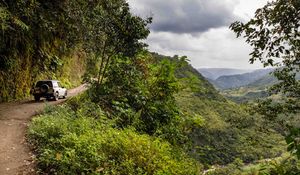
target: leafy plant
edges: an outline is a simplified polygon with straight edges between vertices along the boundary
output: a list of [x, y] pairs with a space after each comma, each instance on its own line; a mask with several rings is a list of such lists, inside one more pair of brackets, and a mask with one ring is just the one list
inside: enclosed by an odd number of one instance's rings
[[[296, 74], [300, 69], [298, 62], [300, 57], [299, 52], [300, 41], [299, 22], [300, 18], [299, 16], [300, 2], [297, 0], [284, 1], [286, 0], [274, 0], [276, 1], [269, 2], [263, 7], [258, 9], [255, 14], [255, 17], [246, 23], [238, 22], [233, 23], [230, 27], [237, 35], [238, 37], [242, 36], [246, 38], [246, 42], [253, 46], [253, 50], [250, 54], [252, 63], [258, 60], [262, 62], [264, 66], [275, 66], [280, 67], [274, 72], [274, 76], [280, 81], [270, 89], [270, 92], [278, 94], [280, 93], [285, 97], [280, 100], [281, 101], [261, 103], [266, 106], [263, 111], [257, 110], [265, 115], [269, 115], [274, 118], [280, 115], [299, 114], [300, 110], [299, 96], [300, 88], [299, 80], [296, 79]], [[288, 150], [293, 151], [300, 152], [299, 147], [290, 146]], [[286, 139], [290, 145], [291, 143], [291, 135]], [[294, 133], [295, 129], [293, 129], [289, 132]], [[299, 135], [294, 135], [298, 139]]]
[[81, 111], [86, 111], [89, 106], [79, 108], [75, 111], [66, 106], [61, 106], [53, 109], [37, 118], [34, 118], [29, 130], [29, 137], [32, 143], [37, 146], [38, 160], [38, 167], [45, 172], [52, 174], [139, 174], [198, 174], [200, 166], [193, 160], [189, 158], [181, 151], [163, 140], [145, 135], [138, 134], [130, 129], [121, 130], [112, 128], [103, 121], [108, 119], [100, 112], [101, 119], [97, 118], [85, 117]]

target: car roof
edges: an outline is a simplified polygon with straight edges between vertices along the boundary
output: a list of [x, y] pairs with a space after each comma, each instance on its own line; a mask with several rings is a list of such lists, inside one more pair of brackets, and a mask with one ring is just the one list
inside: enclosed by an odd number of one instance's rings
[[40, 82], [43, 81], [41, 82], [46, 81], [59, 82], [58, 80], [41, 80], [37, 81]]

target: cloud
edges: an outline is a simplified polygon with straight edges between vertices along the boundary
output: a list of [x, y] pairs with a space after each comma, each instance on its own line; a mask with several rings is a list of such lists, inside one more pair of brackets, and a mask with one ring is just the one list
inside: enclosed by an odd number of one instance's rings
[[234, 10], [234, 14], [240, 17], [241, 21], [245, 22], [246, 21], [250, 20], [253, 16], [254, 18], [254, 13], [258, 7], [259, 8], [262, 7], [267, 4], [268, 0], [238, 0], [236, 4], [236, 6]]
[[153, 14], [154, 20], [151, 28], [151, 33], [146, 41], [149, 45], [149, 51], [171, 56], [176, 55], [186, 55], [191, 60], [191, 64], [197, 68], [203, 67], [230, 68], [238, 68], [253, 69], [262, 67], [260, 63], [253, 65], [249, 65], [249, 54], [251, 51], [251, 47], [245, 43], [243, 39], [237, 39], [234, 33], [227, 28], [232, 22], [237, 20], [242, 21], [247, 21], [253, 16], [256, 9], [266, 4], [267, 0], [180, 0], [128, 0], [132, 10], [137, 16], [148, 17]]
[[164, 1], [160, 0], [129, 0], [134, 12], [139, 15], [146, 16], [153, 16], [154, 20], [151, 26], [151, 30], [158, 32], [185, 33], [199, 33], [204, 32], [212, 28], [217, 28], [226, 25], [230, 24], [236, 17], [233, 12], [234, 10], [234, 5], [238, 1], [234, 0], [172, 0]]
[[205, 32], [200, 35], [196, 36], [189, 34], [181, 34], [165, 32], [152, 32], [149, 37], [147, 41], [149, 45], [149, 50], [170, 56], [177, 55], [186, 55], [190, 59], [193, 66], [197, 68], [204, 67], [235, 68], [239, 68], [254, 69], [261, 66], [258, 65], [260, 64], [252, 65], [249, 64], [249, 55], [251, 48], [247, 45], [245, 43], [243, 39], [236, 39], [233, 32], [232, 32], [226, 27], [223, 27], [215, 29], [211, 29]]

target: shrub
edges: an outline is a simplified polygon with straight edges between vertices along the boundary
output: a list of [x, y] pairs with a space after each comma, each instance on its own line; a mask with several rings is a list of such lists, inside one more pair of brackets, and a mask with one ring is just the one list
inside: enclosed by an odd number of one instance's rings
[[115, 129], [103, 122], [105, 116], [98, 119], [78, 115], [78, 111], [83, 111], [86, 109], [78, 109], [74, 112], [69, 106], [61, 106], [50, 112], [33, 119], [29, 129], [29, 138], [34, 145], [37, 146], [37, 155], [38, 167], [43, 171], [50, 174], [144, 174], [199, 174], [199, 166], [195, 161], [189, 158], [180, 150], [176, 149], [166, 141], [146, 135], [141, 135], [130, 129], [119, 130]]
[[300, 161], [295, 157], [285, 157], [281, 158], [277, 159], [279, 160], [274, 160], [264, 163], [261, 165], [260, 174], [267, 175], [279, 174], [282, 175], [298, 175], [300, 172]]

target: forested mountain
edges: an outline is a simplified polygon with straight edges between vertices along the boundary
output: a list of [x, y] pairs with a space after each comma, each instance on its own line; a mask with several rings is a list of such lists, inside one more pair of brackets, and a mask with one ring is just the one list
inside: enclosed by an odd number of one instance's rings
[[[273, 75], [268, 74], [255, 81], [247, 85], [250, 87], [270, 87], [275, 84], [278, 83], [278, 79]], [[295, 78], [298, 80], [300, 80], [300, 74], [298, 73], [297, 73]]]
[[[272, 155], [275, 156], [277, 151], [280, 151], [280, 144], [275, 143], [283, 143], [280, 136], [276, 132], [265, 130], [261, 130], [258, 128], [263, 127], [262, 116], [249, 114], [246, 109], [224, 98], [199, 72], [190, 65], [186, 64], [186, 65], [176, 70], [176, 74], [184, 88], [176, 95], [176, 100], [179, 107], [187, 116], [192, 116], [196, 115], [199, 119], [203, 120], [203, 124], [193, 129], [189, 136], [193, 142], [192, 156], [204, 164], [226, 164], [234, 161], [234, 159], [239, 158], [246, 162], [252, 162], [260, 156], [267, 157]], [[178, 57], [165, 57], [174, 62], [178, 62]], [[160, 58], [164, 58], [164, 56], [154, 54], [155, 57]], [[261, 139], [265, 141], [260, 142]]]
[[[234, 163], [237, 170], [244, 171], [242, 163], [255, 163], [260, 160], [278, 157], [285, 153], [286, 145], [282, 134], [285, 130], [249, 108], [235, 103], [222, 96], [199, 72], [190, 65], [186, 56], [169, 57], [149, 52], [144, 41], [150, 33], [148, 26], [153, 18], [144, 19], [131, 13], [127, 0], [97, 0], [87, 1], [81, 0], [11, 1], [0, 1], [0, 40], [0, 101], [18, 100], [28, 96], [31, 85], [38, 79], [60, 79], [65, 84], [72, 86], [84, 82], [88, 84], [88, 90], [79, 96], [68, 99], [66, 103], [56, 107], [47, 106], [42, 114], [33, 118], [28, 128], [27, 139], [36, 155], [36, 171], [42, 174], [150, 174], [190, 175], [201, 174], [206, 169], [215, 165], [230, 166]], [[265, 75], [269, 69], [232, 77], [231, 83], [236, 85], [244, 83], [243, 77], [248, 81]], [[213, 78], [225, 73], [242, 72], [247, 70], [220, 70], [212, 74]], [[257, 174], [260, 170], [259, 164], [255, 170]], [[245, 170], [249, 175], [253, 172]]]
[[[90, 165], [100, 166], [107, 162], [103, 171], [108, 172], [114, 171], [126, 173], [133, 172], [155, 172], [159, 171], [172, 172], [171, 174], [194, 174], [203, 168], [216, 164], [225, 165], [239, 159], [246, 163], [252, 162], [259, 159], [276, 157], [284, 153], [285, 144], [282, 136], [270, 127], [265, 125], [266, 120], [259, 115], [249, 115], [247, 109], [225, 99], [207, 80], [185, 61], [185, 57], [167, 57], [157, 54], [144, 53], [137, 56], [136, 61], [123, 58], [117, 58], [108, 69], [109, 77], [98, 90], [93, 88], [79, 98], [71, 99], [67, 105], [52, 109], [40, 117], [34, 120], [30, 128], [30, 139], [38, 144], [41, 153], [38, 157], [40, 168], [47, 173], [48, 166], [52, 167], [57, 173], [83, 171], [88, 168], [95, 171]], [[73, 150], [73, 157], [77, 158], [71, 161], [66, 156], [63, 165], [61, 160], [51, 159], [51, 152], [59, 151], [63, 155], [68, 154], [69, 150]], [[84, 152], [77, 150], [77, 148], [84, 148]], [[90, 143], [90, 147], [85, 147], [86, 143]], [[151, 140], [158, 145], [150, 144]], [[157, 155], [152, 158], [151, 154]], [[126, 76], [131, 74], [136, 76]], [[79, 128], [84, 129], [84, 133]], [[94, 152], [95, 148], [99, 152]], [[88, 154], [93, 154], [92, 158]]]
[[270, 95], [268, 92], [268, 88], [269, 88], [273, 85], [278, 82], [278, 81], [271, 72], [275, 69], [261, 69], [253, 72], [239, 75], [226, 76], [220, 77], [221, 78], [215, 81], [211, 81], [214, 85], [216, 87], [220, 89], [222, 94], [228, 98], [238, 103], [244, 103], [254, 101], [260, 99], [269, 97]]
[[222, 76], [210, 82], [215, 85], [215, 87], [222, 89], [226, 89], [235, 88], [243, 86], [245, 86], [258, 80], [266, 76], [274, 70], [272, 69], [261, 69], [248, 73], [234, 75]]
[[[269, 89], [274, 85], [278, 83], [279, 82], [277, 78], [272, 74], [266, 74], [266, 75], [255, 81], [249, 84], [235, 88], [228, 89], [224, 89], [220, 92], [228, 98], [238, 103], [252, 102], [257, 100], [259, 99], [272, 98], [272, 94], [269, 93]], [[298, 72], [295, 77], [297, 81], [298, 80], [300, 79], [300, 75]], [[277, 99], [279, 97], [273, 96]]]
[[198, 68], [200, 69], [196, 69], [206, 78], [209, 79], [214, 80], [220, 77], [221, 76], [233, 75], [247, 73], [252, 71], [253, 70], [239, 69], [222, 68]]
[[265, 87], [269, 87], [273, 85], [279, 81], [272, 75], [268, 74], [255, 81], [248, 84], [247, 86], [252, 87], [259, 87], [257, 88]]

